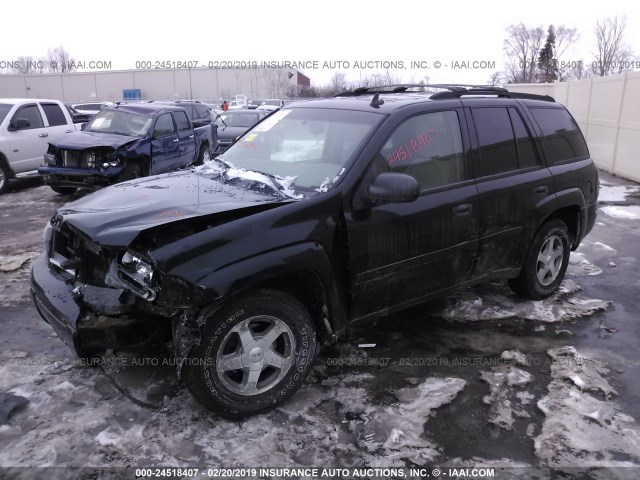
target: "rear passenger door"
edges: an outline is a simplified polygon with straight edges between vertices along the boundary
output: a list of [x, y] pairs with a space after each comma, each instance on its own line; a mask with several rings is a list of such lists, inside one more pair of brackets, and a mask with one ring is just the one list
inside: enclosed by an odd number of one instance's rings
[[177, 167], [179, 162], [179, 152], [178, 137], [171, 113], [165, 113], [157, 117], [152, 136], [152, 156], [150, 170], [150, 174], [158, 173], [170, 170]]
[[383, 143], [371, 163], [370, 168], [363, 181], [369, 182], [381, 173], [391, 171], [414, 176], [420, 185], [421, 193], [417, 200], [409, 203], [376, 205], [347, 215], [352, 278], [353, 318], [360, 318], [397, 307], [403, 307], [418, 302], [432, 294], [463, 282], [470, 276], [477, 247], [478, 219], [478, 198], [476, 186], [466, 173], [464, 129], [459, 126], [462, 110], [452, 110], [416, 114], [401, 122]]
[[60, 105], [53, 103], [48, 103], [42, 102], [40, 105], [45, 115], [46, 122], [48, 123], [49, 142], [56, 141], [65, 135], [74, 132], [75, 130], [74, 126], [67, 123], [67, 118]]
[[520, 109], [511, 103], [500, 106], [475, 106], [466, 110], [469, 120], [472, 145], [472, 164], [479, 195], [480, 247], [475, 276], [479, 278], [501, 272], [510, 274], [519, 269], [528, 250], [528, 245], [538, 224], [537, 212], [545, 202], [554, 202], [554, 186], [550, 171], [542, 164], [540, 155], [533, 141]]
[[185, 166], [191, 163], [195, 160], [196, 150], [196, 144], [194, 132], [187, 116], [185, 112], [177, 111], [173, 113], [175, 119], [178, 132], [179, 158], [179, 165], [175, 166]]

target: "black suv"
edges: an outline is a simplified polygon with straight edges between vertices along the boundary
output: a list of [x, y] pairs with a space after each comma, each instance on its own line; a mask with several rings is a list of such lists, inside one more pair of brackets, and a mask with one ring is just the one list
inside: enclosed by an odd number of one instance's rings
[[173, 341], [178, 372], [196, 398], [209, 408], [225, 416], [239, 417], [270, 409], [291, 396], [302, 384], [314, 359], [317, 344], [335, 341], [352, 325], [382, 317], [463, 286], [498, 277], [506, 279], [517, 293], [535, 300], [554, 294], [563, 278], [571, 252], [594, 226], [599, 177], [579, 128], [569, 112], [550, 97], [513, 93], [501, 88], [448, 86], [402, 86], [359, 89], [334, 98], [291, 104], [260, 121], [219, 158], [193, 170], [150, 177], [112, 186], [60, 208], [45, 230], [46, 252], [34, 263], [31, 292], [40, 314], [80, 357], [94, 357], [107, 348], [121, 349], [159, 338]]

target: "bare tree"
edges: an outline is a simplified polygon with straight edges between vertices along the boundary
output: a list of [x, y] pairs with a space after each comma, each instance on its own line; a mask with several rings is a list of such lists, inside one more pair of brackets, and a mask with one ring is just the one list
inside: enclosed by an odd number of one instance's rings
[[496, 71], [497, 72], [492, 73], [487, 83], [491, 86], [498, 86], [502, 84], [503, 82], [504, 77], [504, 73]]
[[577, 28], [570, 28], [563, 25], [559, 25], [555, 30], [555, 60], [560, 61], [568, 49], [579, 40], [580, 36], [577, 32]]
[[9, 70], [13, 73], [22, 74], [30, 74], [37, 73], [37, 66], [38, 62], [33, 57], [29, 56], [18, 56], [13, 63], [12, 61], [13, 67]]
[[75, 61], [68, 51], [61, 46], [60, 46], [48, 51], [47, 58], [46, 57], [47, 68], [50, 73], [69, 73], [77, 70]]
[[339, 93], [348, 89], [348, 84], [346, 80], [346, 74], [343, 72], [336, 72], [331, 78], [329, 88], [333, 94]]
[[384, 85], [395, 85], [403, 83], [402, 81], [402, 77], [393, 72], [389, 69], [386, 69], [384, 75], [383, 73], [381, 77], [382, 79], [381, 84]]
[[624, 35], [627, 23], [626, 15], [621, 18], [617, 16], [612, 18], [611, 17], [598, 21], [595, 29], [597, 52], [592, 68], [595, 74], [599, 76], [604, 76], [621, 72], [625, 67], [625, 63], [633, 59], [633, 52], [626, 43]]
[[507, 68], [506, 72], [509, 83], [530, 83], [534, 81], [536, 74], [539, 53], [545, 37], [544, 30], [540, 27], [529, 28], [523, 23], [507, 27], [507, 37], [504, 41], [503, 47], [507, 56]]

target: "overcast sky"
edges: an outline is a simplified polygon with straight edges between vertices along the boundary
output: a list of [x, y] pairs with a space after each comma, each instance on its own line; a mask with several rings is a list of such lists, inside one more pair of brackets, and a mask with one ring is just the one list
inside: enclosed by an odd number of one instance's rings
[[[495, 62], [496, 69], [502, 69], [505, 30], [509, 25], [523, 22], [530, 26], [564, 25], [578, 28], [580, 39], [562, 60], [582, 60], [590, 64], [596, 51], [594, 28], [599, 19], [620, 15], [627, 15], [626, 41], [640, 56], [640, 6], [629, 1], [611, 0], [586, 4], [578, 1], [540, 0], [524, 3], [495, 1], [489, 2], [428, 2], [422, 1], [356, 2], [327, 0], [319, 2], [252, 0], [221, 2], [139, 2], [115, 0], [94, 2], [63, 0], [59, 2], [23, 1], [4, 3], [0, 40], [0, 64], [20, 56], [44, 57], [49, 49], [62, 45], [79, 62], [101, 61], [110, 62], [112, 69], [134, 69], [139, 61], [197, 61], [200, 66], [219, 61], [293, 61], [318, 62], [318, 69], [301, 69], [316, 85], [327, 83], [336, 70], [324, 67], [324, 62], [349, 62], [349, 67], [340, 69], [352, 80], [368, 75], [384, 73], [382, 69], [364, 70], [355, 67], [355, 62], [403, 62], [405, 69], [393, 72], [405, 81], [419, 81], [428, 76], [430, 82], [486, 83], [494, 68], [473, 68], [473, 62]], [[429, 66], [424, 70], [411, 70], [411, 61], [418, 61]], [[468, 66], [452, 69], [453, 62], [470, 62]], [[439, 70], [434, 67], [435, 61], [442, 62]]]

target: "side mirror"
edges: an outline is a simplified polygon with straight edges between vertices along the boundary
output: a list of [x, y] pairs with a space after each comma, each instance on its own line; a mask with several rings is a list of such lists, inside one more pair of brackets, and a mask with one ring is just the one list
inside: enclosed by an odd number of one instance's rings
[[400, 173], [382, 173], [375, 178], [374, 183], [367, 186], [365, 195], [365, 199], [369, 204], [400, 203], [407, 203], [415, 201], [419, 197], [420, 189], [417, 180], [413, 177], [409, 175]]
[[24, 129], [26, 129], [30, 127], [30, 122], [25, 118], [19, 118], [14, 120], [10, 123], [10, 124], [8, 128], [9, 131], [14, 131]]

